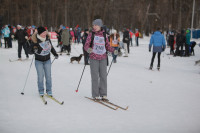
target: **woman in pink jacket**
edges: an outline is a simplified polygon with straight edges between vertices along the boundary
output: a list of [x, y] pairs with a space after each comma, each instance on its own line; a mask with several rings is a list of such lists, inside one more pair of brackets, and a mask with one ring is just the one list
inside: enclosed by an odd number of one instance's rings
[[[107, 96], [107, 51], [112, 52], [114, 52], [114, 49], [111, 47], [107, 37], [106, 36], [105, 31], [101, 28], [103, 25], [103, 23], [101, 19], [97, 19], [93, 21], [93, 31], [88, 35], [84, 48], [90, 55], [90, 65], [92, 84], [92, 96], [94, 99], [95, 100], [100, 100], [101, 97], [103, 101], [108, 101]], [[116, 55], [118, 51], [115, 51], [115, 53]]]

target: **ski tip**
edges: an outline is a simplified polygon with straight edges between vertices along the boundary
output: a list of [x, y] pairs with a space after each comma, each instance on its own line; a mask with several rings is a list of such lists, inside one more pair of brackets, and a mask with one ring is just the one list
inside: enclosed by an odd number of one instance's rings
[[78, 90], [74, 90], [77, 92], [78, 92]]
[[64, 103], [64, 101], [62, 101], [61, 105], [65, 104]]
[[128, 106], [124, 109], [127, 110], [128, 110], [129, 106]]
[[22, 93], [21, 91], [21, 95], [24, 95], [23, 91]]

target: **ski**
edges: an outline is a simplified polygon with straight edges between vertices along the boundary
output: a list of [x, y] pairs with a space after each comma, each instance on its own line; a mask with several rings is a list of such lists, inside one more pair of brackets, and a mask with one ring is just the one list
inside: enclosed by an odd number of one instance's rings
[[44, 96], [40, 96], [40, 97], [45, 105], [47, 105], [47, 101], [45, 100]]
[[126, 110], [130, 107], [128, 106], [125, 108], [115, 104], [109, 101], [102, 101], [104, 102], [114, 106], [123, 110]]
[[105, 106], [113, 110], [117, 110], [119, 108], [117, 107], [115, 108], [108, 105], [103, 102], [99, 101], [95, 101], [94, 99], [88, 97], [84, 97], [90, 100]]
[[147, 69], [151, 71], [155, 71], [152, 69], [144, 67], [146, 68], [144, 69]]
[[61, 105], [65, 104], [64, 103], [64, 101], [61, 102], [57, 100], [57, 99], [52, 96], [45, 94], [45, 96], [51, 99], [57, 103]]
[[13, 60], [9, 59], [9, 63], [10, 62], [22, 61], [29, 60], [27, 59], [20, 59], [22, 60], [17, 59]]

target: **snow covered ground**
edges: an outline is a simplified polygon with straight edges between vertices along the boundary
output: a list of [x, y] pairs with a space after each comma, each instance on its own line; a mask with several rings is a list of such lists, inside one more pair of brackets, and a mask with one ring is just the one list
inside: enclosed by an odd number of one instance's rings
[[[169, 47], [161, 56], [161, 70], [160, 72], [155, 69], [157, 65], [157, 57], [154, 63], [154, 71], [148, 70], [152, 54], [148, 50], [149, 38], [139, 39], [140, 45], [139, 47], [130, 47], [130, 53], [128, 58], [123, 57], [119, 57], [117, 63], [112, 65], [108, 78], [108, 98], [113, 102], [125, 107], [129, 104], [129, 109], [126, 111], [118, 109], [117, 111], [112, 110], [101, 105], [84, 98], [84, 96], [91, 96], [91, 82], [89, 65], [87, 66], [82, 79], [78, 93], [75, 92], [83, 69], [83, 57], [80, 64], [76, 62], [70, 64], [70, 57], [64, 54], [54, 61], [52, 68], [53, 94], [57, 99], [66, 101], [64, 105], [60, 105], [47, 98], [48, 105], [44, 105], [39, 97], [37, 89], [37, 77], [35, 67], [33, 63], [27, 83], [24, 97], [20, 94], [23, 88], [30, 65], [32, 57], [27, 61], [19, 62], [9, 62], [9, 59], [17, 59], [17, 42], [13, 42], [13, 49], [8, 49], [0, 48], [0, 133], [90, 133], [199, 133], [200, 131], [200, 70], [200, 66], [194, 66], [194, 62], [200, 59], [200, 47], [196, 45], [195, 49], [196, 55], [189, 57], [174, 57], [164, 54], [169, 52]], [[78, 56], [82, 51], [82, 45], [72, 45], [72, 56]], [[25, 58], [24, 51], [21, 58]], [[54, 47], [58, 41], [54, 41]], [[113, 59], [110, 57], [109, 62]], [[195, 41], [200, 42], [200, 40]]]

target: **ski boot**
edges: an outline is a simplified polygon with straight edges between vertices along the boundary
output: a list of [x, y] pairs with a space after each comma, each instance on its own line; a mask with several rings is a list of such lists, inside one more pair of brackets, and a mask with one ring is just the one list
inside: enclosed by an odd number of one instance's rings
[[96, 102], [99, 102], [100, 100], [100, 98], [98, 97], [96, 97], [92, 99]]
[[160, 71], [160, 65], [158, 65], [157, 68], [158, 71]]
[[107, 102], [109, 101], [107, 97], [108, 96], [103, 96], [102, 99], [102, 101]]
[[153, 66], [151, 65], [149, 68], [149, 70], [152, 70]]

